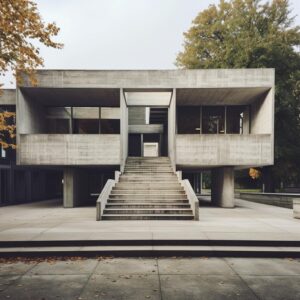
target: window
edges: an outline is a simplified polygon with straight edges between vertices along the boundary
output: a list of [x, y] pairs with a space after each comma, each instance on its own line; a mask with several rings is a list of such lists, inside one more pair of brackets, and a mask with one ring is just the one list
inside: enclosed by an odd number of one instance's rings
[[76, 134], [98, 134], [99, 132], [99, 128], [100, 124], [99, 120], [100, 114], [99, 107], [74, 107], [72, 117], [73, 115], [73, 133]]
[[243, 127], [244, 113], [245, 107], [243, 106], [230, 106], [232, 107], [227, 107], [226, 116], [226, 133], [233, 134], [243, 134]]
[[66, 134], [71, 133], [71, 124], [72, 112], [71, 107], [49, 107], [46, 112], [47, 124], [47, 133], [54, 134]]
[[224, 134], [225, 132], [225, 107], [215, 106], [208, 106], [202, 108], [202, 133], [207, 134]]
[[199, 134], [200, 132], [200, 107], [198, 106], [185, 106], [187, 107], [181, 106], [183, 107], [177, 107], [177, 133], [180, 134]]

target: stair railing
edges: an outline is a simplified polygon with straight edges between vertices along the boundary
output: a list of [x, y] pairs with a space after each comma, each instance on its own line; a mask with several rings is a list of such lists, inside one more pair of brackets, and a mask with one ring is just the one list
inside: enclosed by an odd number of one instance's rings
[[115, 171], [115, 179], [108, 179], [99, 196], [96, 203], [96, 220], [99, 221], [102, 219], [104, 209], [107, 203], [107, 201], [112, 190], [116, 183], [119, 182], [119, 178], [121, 174], [121, 172], [119, 171]]
[[184, 189], [188, 199], [190, 205], [193, 212], [194, 218], [195, 221], [199, 221], [199, 201], [188, 179], [186, 179], [182, 180], [182, 173], [181, 171], [177, 171], [176, 174], [181, 185]]

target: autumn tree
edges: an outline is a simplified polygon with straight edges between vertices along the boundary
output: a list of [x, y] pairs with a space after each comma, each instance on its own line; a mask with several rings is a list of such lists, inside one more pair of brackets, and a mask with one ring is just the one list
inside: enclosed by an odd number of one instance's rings
[[288, 0], [274, 0], [270, 2], [258, 0], [235, 0], [227, 1], [221, 0], [218, 5], [211, 5], [205, 10], [201, 11], [193, 21], [191, 28], [184, 35], [183, 51], [177, 55], [176, 65], [181, 68], [197, 69], [216, 68], [275, 68], [276, 81], [275, 98], [275, 163], [274, 167], [263, 168], [262, 176], [268, 191], [273, 190], [274, 179], [288, 183], [296, 181], [300, 182], [300, 96], [300, 57], [299, 53], [300, 39], [300, 26], [294, 26], [294, 19], [291, 15]]
[[[4, 77], [7, 72], [12, 72], [19, 84], [21, 81], [21, 77], [19, 74], [24, 73], [28, 75], [33, 85], [37, 82], [33, 71], [38, 67], [43, 66], [43, 59], [40, 55], [39, 47], [36, 46], [37, 42], [48, 47], [57, 48], [61, 48], [63, 45], [52, 40], [58, 34], [59, 30], [55, 23], [44, 23], [39, 13], [36, 3], [29, 0], [0, 0], [0, 75]], [[5, 147], [12, 146], [4, 140], [4, 137], [13, 134], [10, 120], [13, 116], [7, 112], [0, 112], [0, 143]]]

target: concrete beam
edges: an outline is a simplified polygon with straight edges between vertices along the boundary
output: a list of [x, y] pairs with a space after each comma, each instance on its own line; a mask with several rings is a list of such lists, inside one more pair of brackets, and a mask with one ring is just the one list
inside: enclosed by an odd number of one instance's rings
[[[270, 87], [274, 86], [274, 69], [212, 69], [208, 70], [37, 70], [36, 76], [38, 82], [37, 87], [80, 88], [107, 88], [145, 89], [190, 88], [205, 88], [252, 87]], [[27, 87], [31, 86], [30, 80], [25, 75], [22, 86]]]

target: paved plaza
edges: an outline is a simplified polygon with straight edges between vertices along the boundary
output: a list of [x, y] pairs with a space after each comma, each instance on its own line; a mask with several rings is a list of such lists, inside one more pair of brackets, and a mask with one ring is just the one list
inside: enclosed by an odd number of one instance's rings
[[11, 263], [0, 261], [0, 299], [23, 300], [42, 299], [46, 300], [55, 299], [76, 299], [80, 300], [89, 299], [162, 299], [166, 300], [183, 299], [223, 300], [230, 299], [293, 300], [300, 299], [300, 259], [228, 258], [176, 258], [121, 258], [61, 260], [55, 261], [51, 259], [43, 261], [33, 261], [25, 262], [15, 261]]
[[96, 207], [85, 207], [70, 209], [64, 209], [60, 200], [51, 200], [22, 205], [2, 207], [0, 211], [0, 241], [65, 240], [124, 240], [128, 239], [143, 240], [174, 239], [235, 240], [285, 240], [300, 241], [300, 219], [294, 219], [292, 210], [278, 207], [254, 203], [236, 199], [236, 208], [230, 209], [211, 207], [200, 203], [200, 221], [96, 221]]

